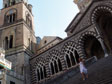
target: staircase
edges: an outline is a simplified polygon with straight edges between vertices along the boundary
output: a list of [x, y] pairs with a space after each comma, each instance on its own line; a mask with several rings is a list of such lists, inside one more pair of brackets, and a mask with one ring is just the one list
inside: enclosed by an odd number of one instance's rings
[[109, 57], [103, 58], [101, 59], [96, 62], [95, 61], [91, 62], [90, 60], [90, 64], [88, 61], [86, 64], [87, 65], [89, 78], [84, 81], [82, 80], [81, 75], [79, 71], [79, 68], [77, 67], [71, 69], [64, 72], [65, 73], [60, 73], [62, 74], [58, 76], [53, 79], [45, 80], [47, 81], [40, 84], [112, 84], [112, 56], [107, 56]]
[[98, 61], [92, 65], [88, 67], [88, 70], [89, 78], [84, 81], [81, 79], [81, 75], [79, 73], [75, 76], [74, 76], [68, 80], [67, 80], [63, 83], [61, 84], [112, 84], [112, 56], [108, 56], [110, 57], [104, 58]]

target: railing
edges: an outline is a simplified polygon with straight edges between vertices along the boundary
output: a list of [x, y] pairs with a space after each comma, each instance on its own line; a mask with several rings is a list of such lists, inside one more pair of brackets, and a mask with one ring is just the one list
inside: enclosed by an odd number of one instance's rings
[[0, 48], [0, 66], [3, 66], [1, 67], [6, 68], [10, 70], [12, 65], [13, 64], [9, 61], [5, 59], [5, 50], [2, 48]]
[[3, 56], [0, 56], [0, 65], [5, 68], [10, 69], [11, 69], [12, 63], [4, 58]]

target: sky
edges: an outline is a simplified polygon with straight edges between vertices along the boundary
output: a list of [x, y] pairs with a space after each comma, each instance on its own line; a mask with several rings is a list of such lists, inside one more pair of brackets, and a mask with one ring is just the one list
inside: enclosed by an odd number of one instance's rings
[[[65, 32], [65, 30], [75, 16], [78, 12], [78, 8], [77, 7], [73, 2], [73, 0], [28, 0], [28, 3], [33, 5], [33, 11], [34, 19], [35, 31], [35, 35], [40, 37], [42, 38], [44, 36], [58, 36], [62, 38], [65, 38], [67, 36]], [[0, 10], [2, 7], [2, 0], [0, 0]]]

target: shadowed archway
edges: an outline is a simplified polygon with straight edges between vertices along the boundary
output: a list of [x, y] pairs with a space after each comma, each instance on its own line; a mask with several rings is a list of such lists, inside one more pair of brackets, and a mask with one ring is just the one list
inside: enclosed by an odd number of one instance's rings
[[93, 21], [93, 22], [96, 26], [98, 30], [103, 37], [106, 49], [108, 50], [108, 52], [112, 50], [112, 11], [111, 13], [112, 9], [110, 7], [106, 6], [99, 6], [101, 7], [97, 7], [93, 12], [93, 17], [92, 15]]
[[104, 52], [102, 48], [100, 42], [93, 36], [87, 35], [85, 36], [83, 42], [84, 40], [83, 47], [87, 58], [89, 58], [93, 56], [95, 56], [99, 59], [104, 57]]

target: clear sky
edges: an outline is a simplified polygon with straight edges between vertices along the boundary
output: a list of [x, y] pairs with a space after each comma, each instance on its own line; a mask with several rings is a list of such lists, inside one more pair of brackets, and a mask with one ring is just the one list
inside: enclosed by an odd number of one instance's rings
[[[36, 36], [40, 36], [42, 38], [44, 36], [58, 36], [63, 38], [67, 36], [66, 35], [65, 30], [75, 16], [77, 14], [78, 10], [77, 6], [73, 3], [73, 0], [29, 0], [29, 3], [33, 5], [33, 10], [34, 20], [35, 30], [35, 34]], [[0, 0], [0, 9], [2, 6], [2, 0]]]

